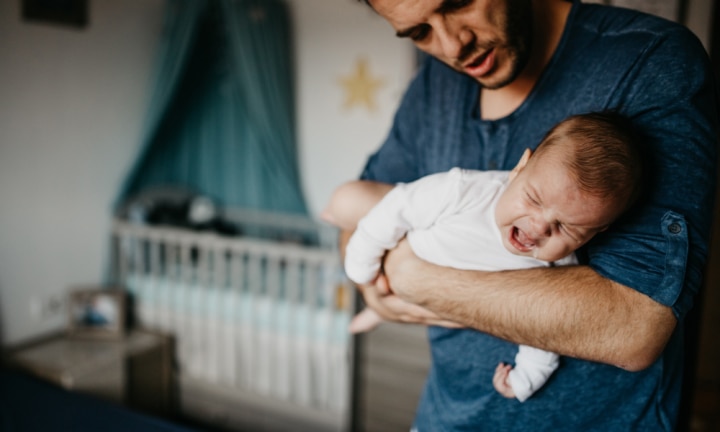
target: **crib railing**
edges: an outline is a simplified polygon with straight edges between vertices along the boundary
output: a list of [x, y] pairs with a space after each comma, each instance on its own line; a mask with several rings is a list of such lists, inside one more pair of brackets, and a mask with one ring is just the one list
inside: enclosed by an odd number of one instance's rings
[[254, 394], [264, 400], [283, 402], [266, 408], [272, 410], [284, 406], [307, 414], [315, 412], [323, 424], [336, 425], [338, 430], [345, 429], [350, 420], [352, 341], [346, 329], [353, 309], [351, 293], [340, 266], [337, 252], [332, 248], [241, 237], [225, 237], [175, 228], [136, 225], [117, 220], [113, 226], [113, 263], [115, 281], [126, 287], [135, 301], [137, 324], [175, 335], [181, 382], [199, 382], [206, 389], [216, 387], [219, 394], [233, 393], [250, 399]]

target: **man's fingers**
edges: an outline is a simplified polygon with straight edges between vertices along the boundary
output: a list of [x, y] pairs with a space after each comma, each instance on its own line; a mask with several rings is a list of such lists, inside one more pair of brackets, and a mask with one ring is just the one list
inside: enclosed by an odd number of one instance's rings
[[358, 289], [362, 294], [367, 306], [377, 313], [383, 320], [405, 323], [440, 326], [448, 328], [462, 328], [463, 326], [455, 322], [443, 319], [434, 313], [422, 307], [404, 300], [392, 293], [387, 278], [382, 274], [375, 280], [374, 284], [358, 285]]
[[394, 295], [382, 296], [368, 294], [374, 290], [365, 288], [365, 296], [366, 304], [380, 315], [384, 320], [413, 324], [433, 325], [451, 328], [459, 328], [464, 327], [457, 323], [443, 319], [434, 313], [424, 308], [407, 302]]
[[375, 286], [377, 291], [379, 295], [385, 296], [391, 294], [392, 292], [387, 278], [384, 274], [380, 273], [377, 278], [375, 282]]

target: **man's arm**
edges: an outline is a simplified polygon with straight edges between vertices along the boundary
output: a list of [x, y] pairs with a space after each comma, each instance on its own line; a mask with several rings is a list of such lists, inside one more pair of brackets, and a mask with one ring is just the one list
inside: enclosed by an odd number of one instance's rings
[[[677, 323], [672, 311], [643, 294], [602, 277], [588, 267], [581, 266], [497, 272], [464, 271], [433, 265], [416, 257], [405, 241], [386, 257], [384, 268], [392, 283], [392, 292], [385, 276], [381, 276], [374, 285], [358, 285], [366, 304], [386, 320], [449, 327], [467, 326], [518, 343], [536, 347], [566, 355], [615, 365], [628, 370], [638, 370], [649, 366], [662, 351]], [[377, 182], [350, 182], [337, 190], [326, 209], [325, 216], [341, 227], [340, 250], [343, 255], [349, 238], [358, 222], [393, 186]]]
[[[416, 257], [404, 241], [386, 256], [385, 271], [396, 296], [405, 301], [426, 308], [443, 320], [459, 323], [513, 342], [529, 345], [569, 356], [611, 364], [632, 371], [640, 370], [650, 365], [662, 351], [675, 328], [676, 320], [670, 308], [656, 302], [643, 294], [602, 277], [586, 266], [579, 266], [493, 272], [465, 271], [433, 265]], [[408, 309], [393, 309], [398, 301], [384, 296], [374, 287], [365, 287], [363, 291], [367, 304], [386, 318], [407, 322], [422, 322], [427, 318], [410, 316]]]

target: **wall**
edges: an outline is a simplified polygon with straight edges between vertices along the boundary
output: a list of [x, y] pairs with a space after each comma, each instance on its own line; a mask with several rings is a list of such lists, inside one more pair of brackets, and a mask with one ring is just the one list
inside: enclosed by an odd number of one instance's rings
[[[301, 173], [306, 198], [313, 214], [319, 214], [335, 186], [346, 180], [357, 178], [369, 154], [377, 148], [388, 132], [392, 118], [404, 90], [414, 71], [415, 50], [408, 41], [395, 38], [393, 29], [364, 3], [353, 0], [293, 0], [292, 4], [296, 26], [297, 46], [298, 135], [301, 158]], [[346, 94], [339, 80], [354, 73], [356, 62], [362, 58], [366, 61], [371, 78], [383, 81], [373, 94], [376, 110], [371, 110], [362, 105], [344, 107]]]
[[94, 283], [100, 280], [105, 256], [109, 209], [119, 183], [135, 154], [148, 92], [149, 77], [162, 18], [162, 0], [90, 0], [90, 24], [83, 30], [23, 22], [20, 18], [20, 1], [1, 0], [0, 5], [0, 202], [0, 318], [3, 343], [9, 343], [64, 325], [64, 311], [61, 304], [52, 304], [72, 284]]

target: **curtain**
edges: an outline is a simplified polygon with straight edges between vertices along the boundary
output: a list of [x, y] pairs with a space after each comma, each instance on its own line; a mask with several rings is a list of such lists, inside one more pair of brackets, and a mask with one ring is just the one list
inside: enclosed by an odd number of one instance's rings
[[278, 0], [168, 0], [163, 40], [159, 52], [154, 94], [150, 104], [141, 150], [116, 200], [116, 207], [134, 194], [152, 186], [174, 186], [186, 188], [209, 197], [222, 205], [286, 213], [308, 214], [301, 190], [295, 139], [294, 99], [290, 20], [286, 5]]

